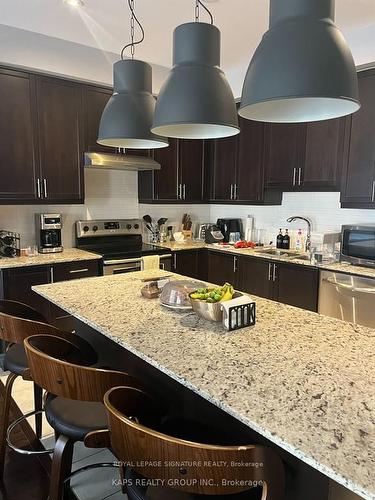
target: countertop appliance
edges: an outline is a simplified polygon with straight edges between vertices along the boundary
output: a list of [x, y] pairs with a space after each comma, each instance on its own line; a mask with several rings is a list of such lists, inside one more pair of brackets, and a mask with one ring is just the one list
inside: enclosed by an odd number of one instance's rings
[[206, 237], [206, 232], [213, 229], [214, 224], [208, 223], [197, 223], [197, 224], [195, 228], [195, 238], [202, 241], [205, 241]]
[[219, 230], [220, 230], [224, 237], [224, 242], [229, 242], [230, 237], [230, 233], [240, 233], [241, 239], [243, 234], [242, 227], [242, 223], [241, 219], [239, 219], [221, 218], [217, 220], [217, 225]]
[[0, 230], [0, 255], [7, 257], [16, 257], [20, 255], [20, 234], [15, 232], [4, 230]]
[[343, 225], [341, 233], [341, 261], [349, 262], [356, 265], [360, 265], [368, 267], [375, 267], [375, 225]]
[[224, 240], [224, 236], [220, 230], [216, 225], [211, 225], [210, 227], [206, 229], [205, 234], [205, 243], [210, 244], [223, 242]]
[[38, 245], [38, 251], [41, 253], [55, 253], [63, 251], [62, 240], [62, 218], [61, 214], [35, 214], [36, 220], [35, 226], [36, 230], [36, 241]]
[[102, 266], [104, 275], [118, 274], [136, 271], [140, 271], [142, 266], [142, 257], [148, 255], [160, 255], [160, 267], [168, 271], [172, 270], [172, 256], [169, 250], [149, 244], [144, 244], [142, 238], [142, 221], [138, 219], [110, 219], [105, 220], [81, 220], [76, 222], [76, 242], [77, 248], [102, 255]]
[[374, 312], [375, 290], [375, 279], [328, 271], [321, 271], [320, 276], [319, 301], [318, 313], [368, 327], [375, 328], [375, 316]]

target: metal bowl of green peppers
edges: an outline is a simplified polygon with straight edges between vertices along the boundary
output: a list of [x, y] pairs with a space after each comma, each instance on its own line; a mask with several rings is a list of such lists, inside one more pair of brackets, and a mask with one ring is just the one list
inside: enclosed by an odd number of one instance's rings
[[223, 314], [222, 307], [223, 302], [242, 296], [242, 294], [234, 290], [232, 285], [227, 283], [221, 287], [211, 288], [202, 288], [190, 293], [189, 296], [193, 311], [198, 315], [207, 320], [217, 322], [222, 321]]

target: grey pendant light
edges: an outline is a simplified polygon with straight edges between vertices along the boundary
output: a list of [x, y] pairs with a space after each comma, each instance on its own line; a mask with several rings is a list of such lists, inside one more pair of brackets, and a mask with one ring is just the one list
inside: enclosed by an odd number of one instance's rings
[[239, 133], [237, 112], [232, 91], [220, 66], [220, 31], [214, 26], [211, 14], [211, 24], [199, 22], [199, 5], [209, 12], [201, 2], [196, 1], [196, 22], [188, 23], [178, 26], [174, 32], [173, 68], [161, 89], [156, 104], [152, 132], [168, 137], [192, 139], [205, 139], [231, 136]]
[[[144, 32], [142, 27], [134, 13], [134, 0], [128, 0], [131, 13], [131, 43], [122, 48], [121, 59], [114, 64], [114, 92], [103, 111], [100, 123], [97, 142], [102, 145], [120, 148], [145, 149], [159, 148], [168, 146], [168, 141], [163, 137], [159, 137], [151, 132], [155, 104], [155, 100], [152, 94], [152, 69], [150, 65], [142, 61], [134, 59], [134, 51], [135, 45], [141, 43], [144, 38]], [[134, 30], [135, 22], [137, 22], [142, 32], [141, 40], [134, 42]], [[124, 59], [124, 53], [127, 47], [131, 47], [131, 59]]]
[[266, 32], [251, 61], [244, 83], [239, 113], [242, 117], [258, 121], [273, 122], [308, 122], [334, 118], [351, 114], [359, 109], [358, 83], [354, 62], [349, 48], [342, 34], [334, 23], [334, 0], [270, 0], [270, 30]]

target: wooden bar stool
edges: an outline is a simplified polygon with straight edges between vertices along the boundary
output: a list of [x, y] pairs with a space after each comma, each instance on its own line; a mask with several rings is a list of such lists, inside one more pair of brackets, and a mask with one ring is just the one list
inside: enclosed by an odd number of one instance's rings
[[[5, 300], [0, 300], [0, 338], [9, 343], [7, 347], [3, 362], [4, 370], [10, 372], [5, 385], [5, 393], [2, 411], [2, 416], [0, 434], [0, 477], [3, 477], [6, 443], [5, 437], [9, 421], [9, 415], [12, 392], [13, 385], [18, 376], [22, 376], [27, 380], [31, 380], [27, 375], [28, 364], [23, 342], [25, 338], [31, 335], [41, 333], [52, 335], [74, 335], [67, 333], [63, 333], [47, 323], [44, 317], [32, 308], [24, 304], [18, 302]], [[34, 382], [35, 429], [37, 437], [40, 438], [42, 433], [42, 389]]]
[[107, 435], [91, 433], [86, 438], [86, 444], [95, 446], [96, 440], [109, 443], [119, 461], [132, 465], [126, 471], [126, 487], [129, 500], [188, 500], [217, 497], [227, 500], [282, 500], [284, 496], [284, 468], [281, 460], [273, 449], [258, 445], [225, 446], [211, 445], [184, 440], [169, 436], [148, 426], [148, 420], [144, 418], [144, 410], [148, 403], [141, 391], [127, 387], [116, 387], [105, 393], [104, 400], [108, 415], [109, 428]]
[[[111, 388], [115, 386], [125, 385], [133, 387], [141, 387], [140, 383], [127, 373], [105, 369], [96, 368], [91, 366], [91, 359], [87, 359], [86, 350], [83, 344], [78, 346], [66, 339], [43, 335], [36, 335], [26, 339], [24, 343], [29, 365], [30, 375], [35, 382], [49, 393], [45, 403], [45, 412], [47, 420], [54, 430], [57, 438], [53, 454], [50, 484], [49, 500], [63, 500], [64, 482], [69, 481], [72, 476], [71, 472], [73, 448], [74, 443], [78, 441], [84, 441], [87, 434], [95, 430], [107, 429], [107, 419], [103, 399], [105, 393]], [[109, 466], [114, 464], [96, 464], [93, 466]], [[79, 472], [75, 470], [74, 475]]]

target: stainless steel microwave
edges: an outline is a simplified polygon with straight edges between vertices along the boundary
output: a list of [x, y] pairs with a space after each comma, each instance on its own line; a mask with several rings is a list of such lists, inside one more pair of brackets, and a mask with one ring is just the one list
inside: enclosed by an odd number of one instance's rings
[[373, 225], [346, 225], [342, 226], [341, 243], [341, 260], [354, 264], [371, 267], [375, 267], [375, 224]]

